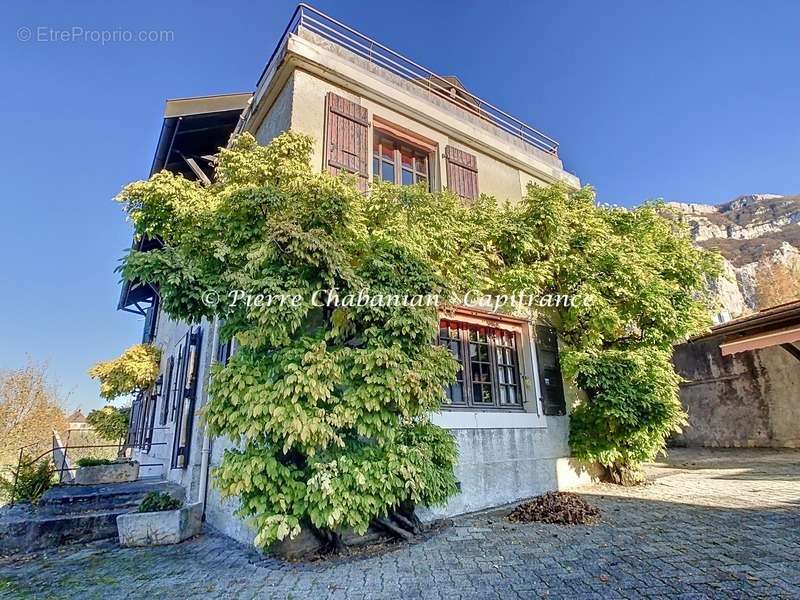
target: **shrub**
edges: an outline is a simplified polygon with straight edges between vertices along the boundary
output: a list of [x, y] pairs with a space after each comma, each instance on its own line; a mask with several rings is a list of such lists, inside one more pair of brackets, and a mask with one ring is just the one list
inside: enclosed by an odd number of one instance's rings
[[[217, 487], [226, 495], [240, 497], [240, 515], [249, 518], [257, 531], [256, 543], [261, 547], [299, 532], [304, 525], [339, 543], [341, 530], [366, 531], [371, 522], [388, 519], [413, 524], [413, 505], [441, 504], [457, 491], [453, 469], [457, 459], [453, 436], [429, 422], [427, 415], [440, 409], [445, 384], [453, 380], [458, 367], [446, 348], [431, 345], [439, 324], [434, 306], [356, 306], [325, 312], [311, 301], [312, 291], [335, 287], [343, 297], [369, 287], [371, 293], [422, 297], [430, 293], [449, 295], [449, 285], [429, 256], [447, 251], [447, 263], [458, 250], [430, 249], [422, 238], [429, 231], [393, 231], [397, 227], [436, 215], [438, 204], [430, 207], [430, 199], [457, 207], [454, 195], [419, 197], [425, 205], [419, 215], [406, 215], [403, 206], [417, 204], [415, 196], [397, 203], [396, 188], [382, 188], [385, 196], [368, 201], [346, 181], [311, 171], [308, 162], [313, 140], [291, 133], [282, 135], [265, 148], [246, 134], [220, 154], [215, 186], [202, 187], [162, 170], [147, 182], [131, 183], [120, 196], [139, 235], [158, 237], [166, 246], [153, 252], [133, 252], [124, 260], [123, 277], [157, 284], [164, 310], [173, 317], [197, 322], [203, 318], [225, 318], [221, 339], [236, 335], [238, 350], [225, 367], [219, 366], [211, 379], [210, 399], [202, 414], [211, 433], [239, 440], [238, 449], [228, 450], [213, 473]], [[302, 295], [303, 302], [252, 306], [207, 303], [206, 290], [219, 290], [221, 299], [231, 286], [248, 292]]]
[[[6, 500], [11, 500], [13, 494], [14, 501], [25, 501], [33, 503], [37, 503], [41, 497], [55, 482], [55, 475], [49, 458], [40, 460], [36, 462], [31, 462], [31, 456], [23, 456], [22, 463], [17, 467], [11, 468], [8, 476], [4, 477], [0, 476], [0, 495]], [[16, 475], [16, 488], [15, 485], [15, 473]]]
[[181, 508], [182, 502], [174, 498], [165, 492], [152, 491], [147, 494], [138, 508], [137, 512], [142, 513], [168, 511], [175, 510]]
[[87, 457], [81, 458], [76, 463], [78, 467], [87, 467], [100, 466], [113, 464], [116, 462], [110, 459], [91, 457]]

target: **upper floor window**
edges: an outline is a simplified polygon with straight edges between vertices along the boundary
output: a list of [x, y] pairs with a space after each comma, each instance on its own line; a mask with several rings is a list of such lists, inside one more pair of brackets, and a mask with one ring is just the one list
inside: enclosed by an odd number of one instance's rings
[[422, 183], [430, 190], [429, 153], [423, 149], [389, 136], [376, 128], [373, 143], [373, 178], [379, 180], [400, 185], [410, 185]]
[[447, 399], [446, 406], [457, 407], [519, 409], [523, 408], [523, 393], [520, 374], [520, 335], [517, 331], [442, 318], [440, 322], [439, 344], [448, 347], [460, 366], [455, 383], [450, 384], [446, 391]]

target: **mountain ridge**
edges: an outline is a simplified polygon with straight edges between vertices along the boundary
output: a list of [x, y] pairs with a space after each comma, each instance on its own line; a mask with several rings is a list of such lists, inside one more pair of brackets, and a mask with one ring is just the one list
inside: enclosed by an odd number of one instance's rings
[[719, 252], [724, 258], [724, 274], [710, 285], [722, 308], [716, 319], [721, 322], [767, 307], [759, 305], [759, 280], [769, 276], [764, 270], [783, 270], [788, 273], [800, 273], [800, 195], [747, 194], [717, 205], [697, 203], [666, 202], [665, 207], [669, 215], [687, 224], [693, 240], [698, 246]]

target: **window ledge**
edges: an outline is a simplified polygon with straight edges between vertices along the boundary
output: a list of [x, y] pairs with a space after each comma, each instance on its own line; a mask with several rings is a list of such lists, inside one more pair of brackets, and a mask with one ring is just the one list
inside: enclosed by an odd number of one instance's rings
[[511, 429], [546, 428], [546, 418], [535, 413], [515, 411], [501, 411], [497, 410], [487, 411], [447, 410], [432, 415], [431, 422], [446, 429]]

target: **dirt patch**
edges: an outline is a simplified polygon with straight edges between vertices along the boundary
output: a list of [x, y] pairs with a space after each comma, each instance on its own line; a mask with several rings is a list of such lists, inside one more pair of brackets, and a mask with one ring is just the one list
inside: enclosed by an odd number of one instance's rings
[[542, 523], [571, 525], [580, 524], [590, 524], [598, 521], [600, 517], [600, 512], [598, 508], [593, 506], [577, 494], [566, 492], [548, 492], [516, 507], [507, 517], [509, 521], [516, 523], [543, 522]]

